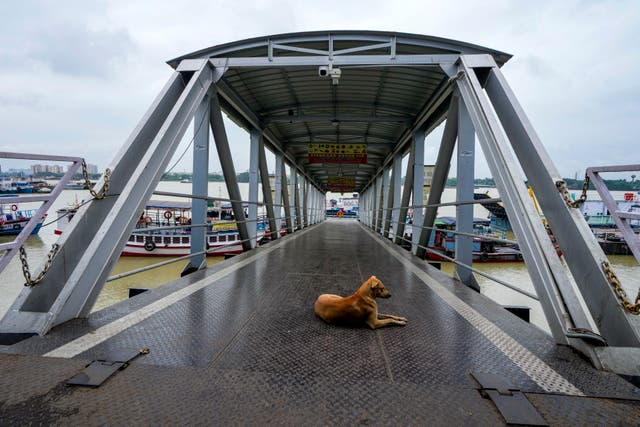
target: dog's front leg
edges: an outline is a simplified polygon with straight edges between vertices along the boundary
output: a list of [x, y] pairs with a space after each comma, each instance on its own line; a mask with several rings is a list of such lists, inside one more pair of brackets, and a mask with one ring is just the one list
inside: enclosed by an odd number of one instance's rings
[[378, 319], [393, 319], [406, 322], [407, 320], [406, 318], [388, 314], [380, 314], [380, 312], [377, 316]]
[[389, 318], [379, 319], [377, 315], [372, 315], [367, 321], [367, 325], [372, 329], [376, 329], [381, 327], [394, 325], [401, 326], [406, 325], [406, 320], [400, 320]]

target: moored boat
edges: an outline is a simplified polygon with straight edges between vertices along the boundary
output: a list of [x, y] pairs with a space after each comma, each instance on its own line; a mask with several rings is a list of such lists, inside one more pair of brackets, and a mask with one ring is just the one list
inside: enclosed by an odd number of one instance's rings
[[[0, 204], [0, 235], [16, 235], [20, 233], [28, 223], [35, 213], [35, 210], [27, 209], [20, 209], [17, 204], [6, 205]], [[38, 234], [46, 215], [40, 219], [31, 234]]]
[[[188, 255], [191, 250], [191, 227], [186, 227], [159, 230], [158, 227], [175, 227], [191, 225], [191, 204], [186, 202], [151, 201], [145, 208], [127, 241], [121, 255], [128, 256], [179, 256]], [[215, 256], [243, 253], [242, 242], [230, 207], [208, 207], [207, 216], [206, 237], [205, 239], [208, 255]], [[77, 212], [78, 203], [69, 207], [58, 210], [58, 226], [54, 233], [61, 234]], [[258, 221], [256, 240], [258, 244], [265, 238], [265, 221]]]

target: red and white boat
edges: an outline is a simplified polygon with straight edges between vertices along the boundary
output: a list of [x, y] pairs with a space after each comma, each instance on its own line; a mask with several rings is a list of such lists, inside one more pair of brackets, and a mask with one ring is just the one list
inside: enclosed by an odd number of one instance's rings
[[[191, 224], [191, 204], [186, 202], [151, 201], [146, 207], [128, 240], [122, 253], [125, 256], [179, 256], [188, 255], [191, 250], [191, 227], [163, 230], [158, 230], [157, 227], [167, 227]], [[209, 256], [220, 256], [232, 254], [239, 254], [243, 252], [242, 243], [232, 211], [230, 206], [215, 207], [208, 208], [207, 215], [206, 248]], [[56, 234], [61, 234], [77, 212], [78, 204], [57, 211], [58, 217]], [[257, 239], [258, 245], [265, 237], [266, 222], [259, 220], [257, 230]]]

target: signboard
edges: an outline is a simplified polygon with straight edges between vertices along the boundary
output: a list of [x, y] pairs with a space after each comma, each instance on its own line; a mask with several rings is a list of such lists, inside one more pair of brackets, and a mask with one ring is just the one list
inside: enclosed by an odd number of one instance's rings
[[327, 187], [329, 191], [338, 193], [353, 192], [355, 189], [355, 178], [335, 177], [328, 177]]
[[357, 164], [367, 164], [367, 144], [350, 144], [328, 143], [325, 144], [308, 144], [308, 159], [309, 163], [324, 163]]

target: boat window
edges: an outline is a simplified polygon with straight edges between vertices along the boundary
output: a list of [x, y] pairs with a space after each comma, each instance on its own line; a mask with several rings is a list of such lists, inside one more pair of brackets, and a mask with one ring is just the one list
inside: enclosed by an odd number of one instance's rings
[[179, 244], [181, 240], [181, 238], [179, 237], [173, 237], [173, 243], [175, 244]]
[[189, 241], [189, 237], [182, 237], [182, 242], [183, 244], [187, 244], [191, 243]]
[[236, 235], [229, 235], [228, 237], [228, 241], [235, 241], [236, 239]]
[[136, 237], [136, 242], [143, 243], [144, 241], [144, 236], [138, 235]]
[[164, 239], [164, 243], [165, 245], [169, 245], [171, 242], [171, 237], [165, 237]]
[[225, 235], [220, 235], [219, 238], [219, 242], [226, 242], [227, 240], [227, 236]]
[[154, 239], [155, 243], [160, 244], [162, 243], [162, 237], [160, 236], [155, 236]]
[[212, 243], [216, 243], [217, 241], [217, 236], [210, 236], [209, 238], [209, 242]]
[[135, 237], [137, 236], [131, 235], [130, 236], [128, 240], [128, 241], [133, 242], [135, 241]]

